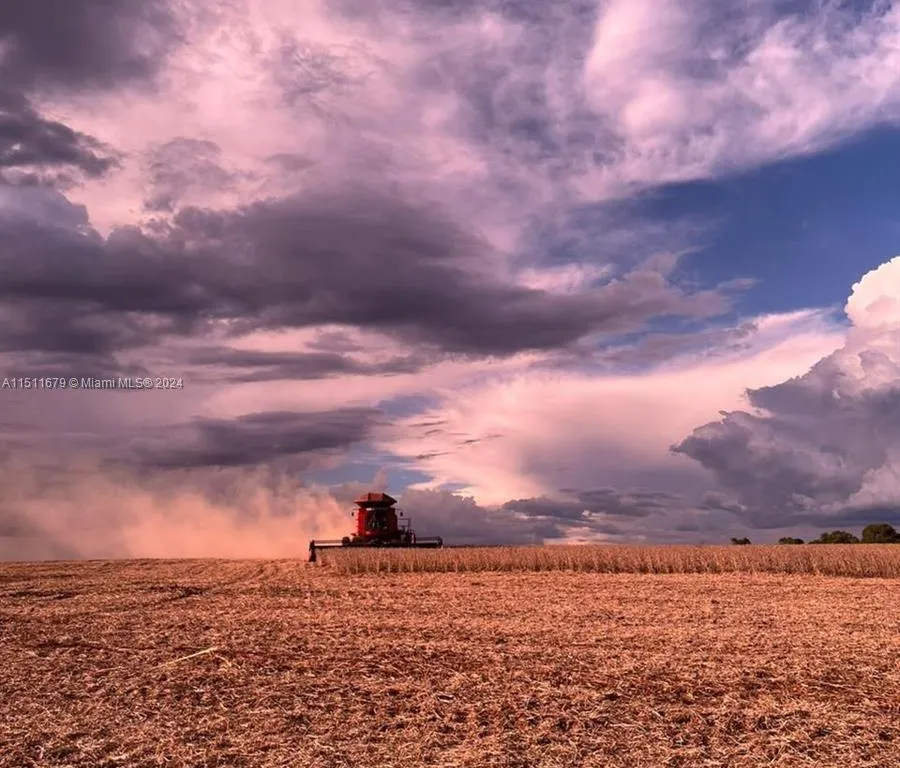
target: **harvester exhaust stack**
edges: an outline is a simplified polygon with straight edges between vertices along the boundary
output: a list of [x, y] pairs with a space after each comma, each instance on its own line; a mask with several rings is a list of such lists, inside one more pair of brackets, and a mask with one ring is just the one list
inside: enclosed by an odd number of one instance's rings
[[411, 526], [411, 518], [403, 518], [403, 512], [393, 508], [398, 501], [387, 494], [370, 492], [364, 494], [355, 500], [356, 530], [353, 534], [340, 540], [309, 541], [309, 562], [316, 562], [316, 550], [353, 547], [422, 548], [439, 548], [444, 545], [441, 537], [418, 538]]

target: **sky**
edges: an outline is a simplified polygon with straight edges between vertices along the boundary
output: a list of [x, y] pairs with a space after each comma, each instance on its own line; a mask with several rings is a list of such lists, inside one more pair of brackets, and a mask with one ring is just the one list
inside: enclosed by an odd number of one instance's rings
[[[0, 8], [0, 559], [302, 555], [308, 539], [350, 533], [352, 498], [365, 489], [395, 494], [420, 535], [442, 535], [448, 543], [720, 543], [741, 535], [761, 543], [882, 521], [900, 526], [900, 7], [887, 2], [663, 0], [223, 0], [33, 0]], [[85, 389], [82, 379], [151, 379], [150, 389]]]

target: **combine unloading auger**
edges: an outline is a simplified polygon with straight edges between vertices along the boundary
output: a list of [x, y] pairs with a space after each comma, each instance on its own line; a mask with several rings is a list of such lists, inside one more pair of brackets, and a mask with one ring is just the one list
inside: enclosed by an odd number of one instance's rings
[[411, 526], [411, 520], [393, 507], [398, 501], [387, 494], [369, 492], [355, 500], [357, 529], [353, 535], [339, 540], [312, 540], [309, 544], [309, 562], [316, 562], [316, 550], [356, 547], [406, 548], [442, 548], [443, 542], [441, 537], [418, 538]]

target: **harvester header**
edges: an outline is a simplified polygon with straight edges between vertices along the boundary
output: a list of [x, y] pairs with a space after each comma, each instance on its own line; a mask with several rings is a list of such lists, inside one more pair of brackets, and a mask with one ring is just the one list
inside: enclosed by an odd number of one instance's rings
[[340, 540], [309, 541], [309, 562], [316, 562], [316, 551], [322, 549], [353, 547], [422, 548], [439, 548], [444, 545], [441, 537], [418, 538], [411, 526], [411, 519], [404, 516], [404, 512], [394, 508], [398, 501], [386, 493], [374, 492], [366, 492], [355, 500], [356, 508], [353, 513], [356, 518], [356, 532]]

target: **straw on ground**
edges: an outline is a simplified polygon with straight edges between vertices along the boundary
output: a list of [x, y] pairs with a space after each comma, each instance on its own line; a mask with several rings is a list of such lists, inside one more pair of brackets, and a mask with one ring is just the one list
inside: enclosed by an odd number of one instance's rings
[[[900, 593], [900, 579], [757, 573], [600, 573], [583, 571], [341, 574], [335, 566], [312, 567], [303, 562], [134, 561], [111, 563], [0, 565], [0, 768], [182, 768], [207, 765], [234, 768], [405, 768], [422, 765], [450, 768], [592, 768], [814, 766], [877, 768], [900, 765]], [[634, 564], [660, 570], [703, 560], [678, 560], [671, 549], [629, 553]], [[872, 572], [871, 550], [850, 547], [811, 557], [862, 559], [857, 571]], [[529, 553], [539, 564], [577, 555], [554, 551]]]

